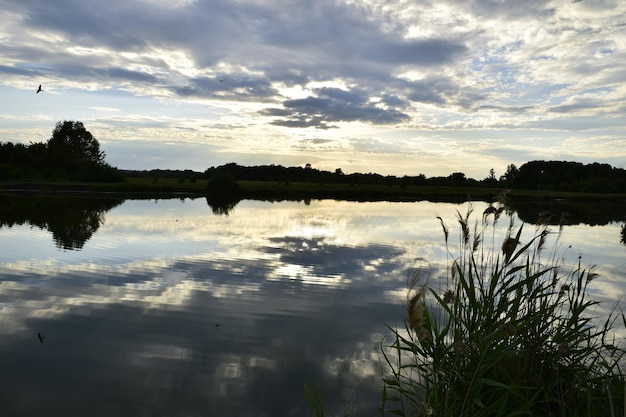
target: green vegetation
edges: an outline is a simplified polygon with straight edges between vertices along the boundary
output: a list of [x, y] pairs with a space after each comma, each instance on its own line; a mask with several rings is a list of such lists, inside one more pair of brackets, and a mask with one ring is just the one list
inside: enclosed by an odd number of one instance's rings
[[[583, 206], [568, 209], [574, 222], [580, 217], [591, 218], [600, 225], [612, 221], [626, 221], [622, 207], [626, 200], [626, 170], [596, 163], [587, 165], [573, 162], [547, 161], [531, 161], [518, 168], [512, 164], [508, 166], [505, 173], [498, 178], [492, 168], [487, 177], [481, 180], [470, 179], [458, 171], [446, 177], [406, 176], [400, 177], [370, 173], [345, 174], [341, 168], [330, 171], [315, 169], [311, 165], [288, 167], [278, 165], [244, 166], [232, 163], [210, 168], [203, 172], [158, 169], [146, 171], [120, 170], [107, 164], [99, 143], [81, 122], [65, 121], [57, 123], [47, 143], [16, 144], [0, 142], [0, 191], [35, 191], [61, 193], [115, 193], [131, 198], [205, 197], [216, 213], [227, 214], [241, 199], [290, 200], [330, 199], [360, 201], [418, 201], [422, 200], [454, 202], [477, 201], [492, 201], [504, 190], [508, 190], [511, 209], [517, 210], [522, 220], [532, 222], [536, 213], [535, 204], [540, 201], [548, 211], [556, 201], [575, 201]], [[602, 200], [602, 210], [586, 205]]]
[[[408, 316], [403, 329], [391, 328], [394, 342], [381, 348], [390, 374], [383, 379], [382, 414], [430, 416], [615, 416], [624, 414], [624, 373], [621, 368], [624, 351], [614, 336], [614, 327], [618, 322], [626, 326], [626, 318], [612, 309], [605, 320], [597, 320], [599, 303], [588, 298], [588, 283], [598, 278], [592, 269], [585, 269], [579, 264], [568, 270], [557, 254], [559, 231], [556, 235], [553, 249], [546, 254], [545, 241], [552, 237], [547, 225], [538, 226], [534, 238], [522, 243], [522, 227], [516, 230], [511, 220], [501, 247], [495, 244], [501, 208], [490, 207], [483, 215], [483, 221], [472, 228], [469, 209], [465, 216], [458, 213], [460, 240], [458, 253], [453, 253], [448, 245], [449, 229], [440, 218], [450, 262], [443, 290], [430, 287], [428, 264], [416, 268], [409, 278]], [[491, 243], [483, 240], [490, 235]]]
[[560, 192], [609, 193], [626, 193], [626, 170], [614, 168], [607, 164], [594, 163], [586, 165], [575, 162], [551, 161], [531, 161], [518, 168], [512, 164], [508, 166], [506, 172], [500, 178], [496, 178], [495, 171], [491, 169], [487, 177], [481, 180], [467, 178], [464, 173], [456, 172], [446, 177], [434, 177], [428, 178], [424, 175], [396, 177], [370, 173], [360, 173], [344, 174], [339, 167], [333, 172], [314, 169], [308, 164], [304, 167], [285, 167], [278, 165], [272, 165], [247, 167], [232, 163], [207, 169], [204, 177], [208, 177], [216, 170], [226, 172], [238, 181], [293, 182], [319, 184], [317, 185], [344, 184], [357, 188], [364, 185], [384, 186], [390, 188], [404, 188], [414, 186], [476, 188], [492, 188]]
[[585, 165], [580, 163], [560, 161], [531, 161], [521, 166], [519, 170], [512, 176], [511, 187], [519, 189], [530, 189], [554, 191], [566, 191], [608, 193], [621, 193], [626, 192], [626, 170], [613, 168], [607, 164], [594, 163]]
[[181, 183], [175, 179], [160, 179], [156, 180], [144, 178], [129, 178], [124, 182], [96, 182], [61, 180], [46, 179], [36, 180], [8, 180], [0, 181], [0, 190], [7, 192], [36, 192], [60, 194], [88, 193], [92, 194], [105, 193], [114, 193], [124, 197], [141, 198], [174, 197], [181, 195], [193, 197], [200, 197], [206, 195], [206, 181], [194, 183]]
[[117, 192], [186, 193], [215, 194], [222, 186], [215, 187], [205, 182], [218, 175], [234, 180], [228, 188], [233, 189], [235, 181], [240, 189], [241, 198], [288, 199], [330, 198], [360, 200], [378, 200], [433, 199], [453, 201], [480, 200], [490, 201], [503, 189], [513, 190], [510, 197], [530, 193], [534, 199], [545, 193], [552, 198], [569, 198], [575, 193], [577, 198], [597, 198], [597, 194], [609, 195], [613, 199], [626, 199], [626, 170], [599, 163], [584, 165], [580, 163], [559, 161], [531, 161], [518, 168], [513, 164], [508, 165], [505, 173], [498, 178], [494, 169], [490, 169], [487, 177], [481, 180], [466, 177], [461, 171], [445, 176], [427, 178], [424, 174], [398, 177], [373, 173], [357, 173], [345, 174], [341, 168], [330, 171], [315, 169], [311, 165], [288, 167], [278, 165], [244, 166], [231, 163], [197, 172], [190, 170], [119, 170], [105, 162], [105, 155], [96, 139], [81, 122], [63, 121], [56, 124], [51, 137], [46, 143], [17, 144], [0, 142], [0, 182], [7, 188], [17, 189], [41, 187], [48, 190], [58, 189]]
[[[492, 201], [502, 192], [502, 188], [418, 185], [399, 187], [380, 184], [364, 184], [357, 186], [341, 183], [290, 182], [237, 180], [240, 190], [240, 197], [249, 199], [284, 200], [337, 199], [367, 201], [416, 201], [423, 200], [457, 202], [474, 201]], [[100, 192], [142, 195], [186, 194], [192, 196], [206, 196], [208, 179], [182, 179], [175, 177], [127, 176], [124, 182], [95, 182], [49, 179], [20, 179], [0, 180], [0, 189], [8, 191], [27, 191], [32, 190], [62, 192]], [[626, 194], [525, 190], [511, 189], [508, 194], [511, 203], [564, 200], [594, 203], [596, 213], [598, 201], [622, 204], [626, 199]]]
[[[539, 202], [565, 200], [585, 202], [576, 207], [588, 219], [586, 204], [593, 203], [590, 211], [599, 213], [594, 222], [625, 221], [622, 202], [626, 201], [626, 171], [606, 165], [555, 161], [531, 161], [518, 168], [511, 164], [499, 179], [492, 168], [484, 180], [474, 180], [457, 171], [446, 177], [407, 176], [401, 177], [357, 173], [346, 175], [339, 167], [333, 172], [304, 167], [261, 166], [245, 167], [233, 163], [207, 169], [204, 173], [185, 170], [122, 171], [108, 165], [96, 139], [80, 122], [58, 122], [47, 143], [16, 144], [0, 142], [0, 188], [9, 191], [28, 191], [114, 193], [146, 198], [169, 196], [203, 196], [216, 214], [228, 214], [240, 199], [295, 200], [325, 199], [414, 201], [419, 200], [464, 202], [470, 200], [494, 201], [504, 188], [508, 192], [509, 204], [484, 212], [482, 223], [470, 233], [469, 214], [457, 216], [461, 228], [459, 252], [454, 255], [448, 245], [449, 230], [441, 220], [450, 261], [443, 292], [428, 285], [429, 268], [418, 268], [410, 280], [407, 319], [402, 329], [392, 329], [393, 342], [382, 350], [390, 374], [383, 378], [382, 412], [398, 415], [477, 416], [615, 416], [624, 412], [625, 375], [620, 366], [625, 352], [615, 339], [613, 330], [618, 320], [626, 327], [626, 317], [613, 309], [602, 323], [593, 314], [599, 303], [588, 298], [588, 285], [597, 275], [579, 264], [568, 271], [553, 249], [544, 259], [544, 245], [550, 234], [547, 225], [554, 222], [547, 209], [539, 220], [533, 218], [539, 211]], [[77, 212], [58, 217], [63, 210], [42, 210], [55, 206], [56, 202], [47, 198], [33, 201], [34, 215], [54, 213], [57, 223], [41, 215], [37, 223], [54, 230], [56, 243], [63, 248], [80, 247], [99, 228], [101, 215], [94, 200], [88, 202]], [[521, 243], [522, 226], [516, 230], [511, 222], [502, 247], [494, 244], [500, 213], [513, 208], [523, 221], [541, 224], [530, 242]], [[316, 391], [306, 390], [317, 416], [324, 413], [321, 399]], [[80, 216], [86, 217], [79, 227], [67, 229], [68, 219]], [[621, 243], [625, 240], [626, 226], [621, 228]], [[6, 224], [20, 223], [20, 218], [11, 219]], [[559, 233], [565, 219], [558, 219]], [[490, 245], [483, 239], [492, 235]], [[119, 204], [116, 199], [105, 204]]]
[[490, 201], [500, 193], [502, 189], [434, 186], [425, 186], [413, 185], [402, 187], [396, 187], [383, 184], [366, 184], [355, 186], [343, 183], [291, 182], [249, 181], [239, 181], [243, 195], [249, 198], [272, 199], [335, 199], [368, 201], [383, 200], [395, 201], [428, 200], [465, 202], [470, 199]]
[[13, 180], [18, 179], [41, 180], [46, 179], [59, 180], [107, 182], [116, 182], [123, 181], [124, 177], [116, 170], [105, 162], [105, 153], [101, 151], [98, 141], [84, 126], [81, 122], [65, 121], [57, 123], [47, 143], [32, 143], [28, 145], [8, 143], [0, 143], [0, 180]]
[[232, 196], [238, 198], [241, 191], [240, 186], [234, 178], [226, 172], [218, 170], [212, 173], [211, 177], [208, 179], [206, 187], [207, 193], [211, 195], [215, 195]]
[[[589, 298], [589, 283], [599, 278], [593, 271], [582, 267], [580, 258], [575, 266], [566, 266], [558, 252], [562, 223], [557, 233], [550, 230], [548, 213], [539, 221], [533, 237], [523, 242], [522, 227], [516, 228], [510, 215], [502, 245], [496, 244], [505, 208], [502, 204], [485, 209], [480, 222], [470, 225], [471, 209], [464, 215], [458, 212], [459, 236], [458, 252], [454, 254], [449, 244], [450, 230], [440, 217], [449, 263], [440, 288], [430, 285], [432, 267], [422, 258], [408, 277], [407, 317], [402, 328], [391, 328], [392, 343], [381, 342], [383, 365], [381, 415], [458, 417], [535, 416], [549, 417], [572, 416], [625, 416], [624, 341], [615, 336], [616, 327], [626, 327], [626, 316], [614, 306], [600, 319], [601, 304]], [[319, 393], [304, 386], [314, 416], [325, 416], [325, 410]], [[554, 240], [550, 249], [546, 248], [548, 240]]]

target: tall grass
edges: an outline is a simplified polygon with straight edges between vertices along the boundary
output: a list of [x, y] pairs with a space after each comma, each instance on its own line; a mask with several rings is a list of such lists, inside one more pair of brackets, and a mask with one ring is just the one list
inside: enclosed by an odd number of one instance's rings
[[[559, 256], [561, 225], [556, 233], [548, 228], [546, 213], [532, 236], [524, 241], [522, 226], [516, 227], [510, 214], [502, 244], [497, 243], [502, 235], [502, 208], [490, 207], [471, 225], [471, 207], [464, 216], [458, 211], [459, 241], [456, 253], [450, 246], [450, 229], [440, 217], [449, 264], [442, 289], [433, 287], [429, 281], [431, 270], [427, 265], [416, 268], [408, 278], [407, 315], [403, 328], [391, 328], [392, 340], [383, 341], [381, 348], [388, 375], [384, 376], [381, 409], [383, 415], [418, 416], [603, 416], [624, 416], [624, 373], [620, 365], [625, 352], [614, 335], [616, 326], [626, 326], [625, 315], [613, 307], [603, 319], [599, 318], [599, 302], [588, 298], [588, 284], [597, 278], [592, 268], [582, 268], [580, 260], [569, 268]], [[554, 241], [548, 250], [545, 246], [547, 241]]]

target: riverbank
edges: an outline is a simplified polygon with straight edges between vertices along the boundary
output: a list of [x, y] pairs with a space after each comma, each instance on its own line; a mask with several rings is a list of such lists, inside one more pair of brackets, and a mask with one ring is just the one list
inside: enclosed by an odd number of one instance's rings
[[[626, 194], [590, 193], [530, 190], [506, 190], [502, 188], [433, 186], [366, 184], [321, 183], [277, 181], [238, 181], [240, 188], [239, 198], [247, 199], [296, 200], [319, 199], [328, 199], [374, 201], [420, 201], [424, 200], [456, 202], [473, 201], [493, 201], [505, 192], [511, 201], [595, 201], [626, 202]], [[19, 193], [35, 193], [76, 194], [81, 193], [96, 194], [113, 193], [135, 198], [172, 197], [186, 196], [191, 197], [202, 197], [206, 195], [207, 180], [186, 180], [162, 178], [157, 179], [139, 178], [128, 178], [126, 182], [118, 183], [99, 183], [56, 181], [0, 181], [0, 192]]]

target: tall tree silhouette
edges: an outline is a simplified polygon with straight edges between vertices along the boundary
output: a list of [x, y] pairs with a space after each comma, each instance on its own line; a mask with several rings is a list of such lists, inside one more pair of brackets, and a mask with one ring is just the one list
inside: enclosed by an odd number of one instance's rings
[[92, 163], [98, 165], [104, 164], [105, 153], [100, 150], [100, 145], [96, 139], [84, 126], [82, 122], [78, 121], [66, 121], [57, 123], [48, 142], [48, 148], [53, 156], [59, 156], [65, 160], [69, 159], [86, 163]]
[[81, 122], [65, 121], [57, 123], [51, 137], [46, 145], [47, 155], [44, 171], [46, 176], [56, 178], [65, 178], [70, 180], [93, 181], [124, 181], [123, 177], [117, 170], [106, 163], [104, 159], [105, 155], [96, 139], [84, 126]]

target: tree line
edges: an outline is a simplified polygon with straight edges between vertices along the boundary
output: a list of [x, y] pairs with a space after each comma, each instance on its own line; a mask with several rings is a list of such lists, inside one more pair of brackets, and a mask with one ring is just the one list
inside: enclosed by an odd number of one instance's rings
[[0, 180], [13, 180], [17, 179], [32, 180], [43, 179], [100, 182], [123, 182], [128, 177], [172, 178], [194, 181], [201, 179], [209, 180], [218, 174], [217, 180], [209, 183], [221, 187], [230, 180], [239, 181], [258, 181], [303, 182], [323, 184], [340, 183], [356, 186], [368, 184], [404, 187], [409, 186], [494, 187], [553, 191], [612, 193], [626, 193], [626, 170], [599, 163], [586, 164], [563, 161], [530, 161], [518, 167], [511, 163], [503, 175], [497, 177], [494, 170], [490, 170], [488, 176], [480, 180], [469, 178], [462, 172], [455, 172], [447, 176], [427, 177], [423, 174], [399, 177], [374, 173], [360, 173], [344, 174], [341, 168], [331, 171], [315, 169], [309, 163], [304, 166], [288, 167], [280, 165], [244, 166], [232, 163], [209, 168], [203, 172], [188, 170], [152, 170], [146, 171], [120, 170], [108, 164], [97, 140], [85, 127], [82, 122], [64, 121], [56, 124], [51, 137], [46, 143], [17, 144], [0, 142]]
[[492, 168], [487, 177], [481, 180], [467, 178], [463, 172], [456, 172], [449, 175], [428, 178], [422, 174], [415, 176], [385, 176], [373, 173], [360, 173], [344, 174], [340, 168], [333, 172], [315, 169], [308, 164], [304, 167], [286, 167], [279, 165], [243, 166], [233, 163], [207, 169], [204, 173], [203, 178], [210, 178], [217, 173], [225, 173], [237, 181], [263, 181], [333, 183], [342, 183], [357, 186], [363, 184], [372, 184], [392, 186], [442, 186], [465, 187], [502, 187], [514, 189], [603, 193], [626, 193], [626, 170], [599, 163], [586, 164], [562, 161], [530, 161], [517, 168], [514, 164], [510, 164], [503, 175], [498, 178]]
[[0, 180], [29, 179], [27, 180], [40, 179], [103, 182], [120, 182], [125, 180], [124, 175], [105, 161], [105, 154], [100, 148], [99, 142], [84, 126], [82, 122], [64, 121], [57, 123], [49, 140], [44, 143], [18, 144], [0, 142]]

